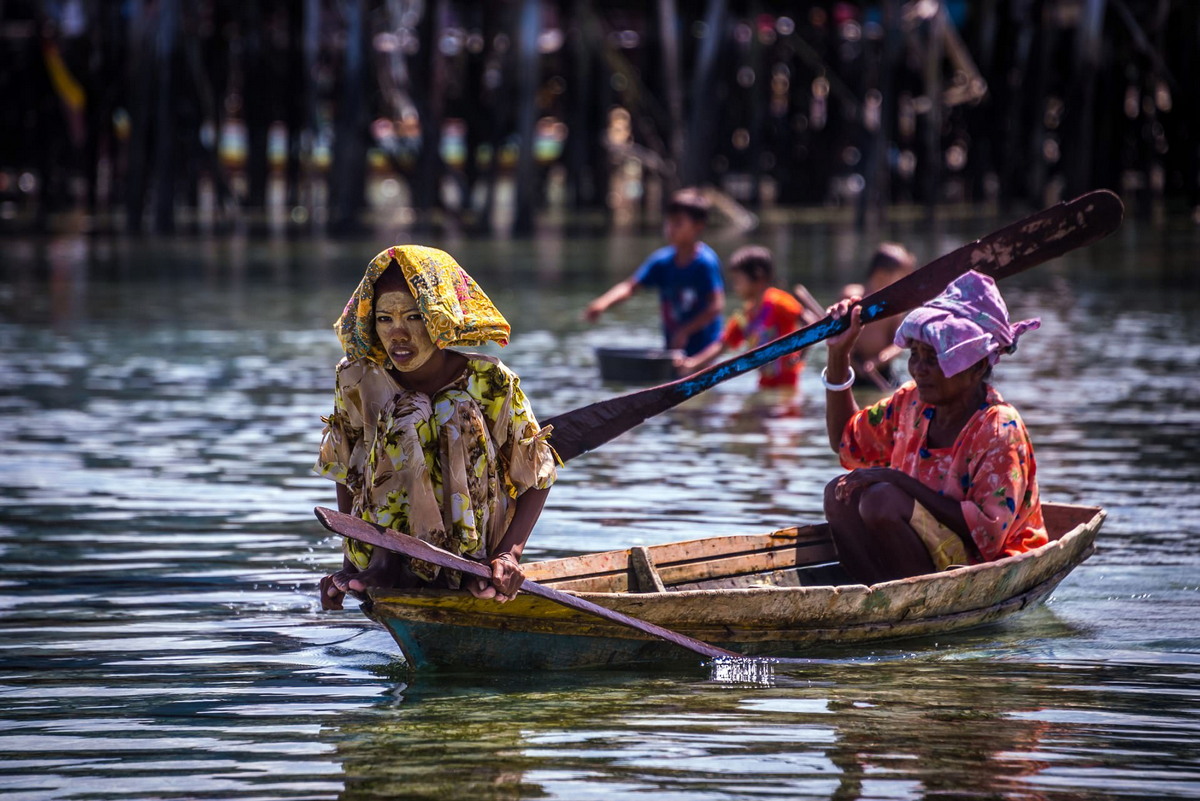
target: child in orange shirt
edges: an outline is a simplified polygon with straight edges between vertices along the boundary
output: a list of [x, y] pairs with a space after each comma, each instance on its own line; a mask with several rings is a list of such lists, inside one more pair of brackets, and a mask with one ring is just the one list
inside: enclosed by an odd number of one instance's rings
[[[815, 322], [801, 304], [790, 294], [773, 286], [774, 270], [772, 255], [766, 247], [748, 246], [735, 251], [729, 263], [731, 288], [742, 302], [742, 308], [732, 315], [720, 338], [693, 356], [680, 359], [677, 364], [682, 375], [690, 374], [716, 358], [727, 349], [743, 347], [753, 348], [795, 331], [800, 325]], [[770, 363], [759, 369], [759, 388], [794, 388], [804, 364], [804, 355], [803, 351]]]

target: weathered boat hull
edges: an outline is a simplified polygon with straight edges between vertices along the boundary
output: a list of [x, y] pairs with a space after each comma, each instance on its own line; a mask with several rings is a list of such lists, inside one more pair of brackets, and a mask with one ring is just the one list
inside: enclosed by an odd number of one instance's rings
[[[1097, 508], [1046, 504], [1045, 513], [1053, 541], [1034, 551], [994, 562], [872, 586], [804, 584], [827, 573], [832, 550], [826, 526], [812, 526], [761, 535], [715, 538], [533, 563], [525, 567], [529, 578], [575, 592], [592, 601], [723, 647], [751, 655], [781, 655], [818, 644], [847, 644], [955, 631], [1004, 619], [1040, 601], [1094, 550], [1094, 539], [1106, 513]], [[412, 668], [511, 670], [558, 669], [697, 657], [642, 633], [524, 594], [503, 605], [448, 591], [374, 590], [363, 609], [392, 633]], [[639, 591], [652, 585], [680, 588]]]

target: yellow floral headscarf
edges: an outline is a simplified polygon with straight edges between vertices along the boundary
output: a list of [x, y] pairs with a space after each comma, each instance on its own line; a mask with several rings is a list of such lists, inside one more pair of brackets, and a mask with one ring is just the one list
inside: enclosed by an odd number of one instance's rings
[[381, 252], [371, 261], [361, 282], [349, 300], [334, 327], [347, 357], [352, 360], [367, 357], [380, 364], [386, 364], [388, 359], [375, 332], [374, 307], [376, 281], [394, 260], [399, 266], [424, 318], [425, 325], [434, 344], [440, 348], [455, 346], [477, 346], [492, 340], [502, 346], [507, 344], [511, 327], [488, 297], [450, 255], [438, 249], [414, 245], [392, 246]]

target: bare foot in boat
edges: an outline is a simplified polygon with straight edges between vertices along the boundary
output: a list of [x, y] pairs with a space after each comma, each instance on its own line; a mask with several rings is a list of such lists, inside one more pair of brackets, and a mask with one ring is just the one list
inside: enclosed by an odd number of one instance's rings
[[401, 555], [377, 546], [372, 552], [368, 566], [363, 570], [347, 574], [348, 579], [342, 588], [344, 591], [363, 592], [369, 587], [393, 587], [400, 584], [405, 575], [404, 559]]
[[345, 570], [338, 573], [327, 575], [322, 578], [319, 583], [319, 591], [322, 609], [328, 611], [334, 611], [343, 609], [343, 602], [346, 592], [340, 587], [346, 585], [349, 577]]
[[340, 571], [324, 576], [319, 583], [319, 592], [323, 610], [342, 610], [345, 596], [350, 589], [350, 581], [360, 571], [348, 558], [344, 558], [343, 567]]

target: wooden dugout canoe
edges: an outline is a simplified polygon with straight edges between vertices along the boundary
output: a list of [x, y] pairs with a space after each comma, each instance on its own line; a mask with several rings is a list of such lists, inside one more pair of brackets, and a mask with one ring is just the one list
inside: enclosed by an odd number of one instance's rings
[[[1071, 570], [1094, 552], [1094, 540], [1106, 513], [1100, 508], [1059, 504], [1042, 505], [1051, 542], [1031, 552], [987, 563], [870, 586], [836, 583], [842, 574], [825, 524], [789, 528], [767, 534], [724, 536], [534, 562], [524, 566], [528, 578], [721, 647], [752, 655], [794, 654], [809, 645], [854, 643], [948, 632], [1001, 620], [1043, 600]], [[451, 591], [372, 589], [362, 609], [391, 632], [413, 669], [502, 670], [559, 669], [696, 657], [679, 648], [635, 631], [525, 593], [503, 605]]]

